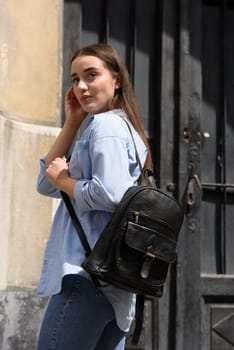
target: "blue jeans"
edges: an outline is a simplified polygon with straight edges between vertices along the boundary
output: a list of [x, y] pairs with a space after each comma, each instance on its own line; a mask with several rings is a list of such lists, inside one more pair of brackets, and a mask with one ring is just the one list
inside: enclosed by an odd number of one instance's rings
[[79, 275], [68, 275], [63, 278], [62, 289], [59, 294], [52, 296], [47, 308], [41, 328], [38, 343], [37, 350], [124, 350], [126, 333], [120, 330], [116, 323], [114, 312], [112, 307], [103, 294], [93, 282]]

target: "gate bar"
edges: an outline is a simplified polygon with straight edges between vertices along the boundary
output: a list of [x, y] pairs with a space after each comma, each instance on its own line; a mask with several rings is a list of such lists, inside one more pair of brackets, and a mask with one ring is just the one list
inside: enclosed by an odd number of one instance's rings
[[222, 188], [220, 187], [229, 188], [234, 188], [234, 184], [224, 183], [201, 183], [201, 186], [204, 187], [217, 187]]

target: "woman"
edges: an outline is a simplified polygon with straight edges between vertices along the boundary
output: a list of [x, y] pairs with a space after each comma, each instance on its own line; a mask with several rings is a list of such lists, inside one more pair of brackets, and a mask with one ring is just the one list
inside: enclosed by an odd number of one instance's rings
[[[62, 130], [46, 157], [40, 160], [41, 169], [38, 179], [38, 193], [53, 197], [60, 198], [62, 190], [69, 195], [90, 244], [93, 247], [124, 193], [130, 186], [137, 184], [140, 174], [135, 155], [134, 146], [125, 120], [127, 120], [132, 130], [142, 164], [147, 164], [148, 168], [152, 167], [149, 149], [127, 70], [116, 51], [110, 46], [103, 44], [95, 44], [79, 49], [72, 59], [71, 66], [72, 87], [68, 91], [65, 98], [65, 107], [66, 119]], [[81, 264], [85, 257], [84, 251], [63, 201], [62, 200], [55, 215], [45, 254], [41, 278], [38, 290], [40, 296], [52, 296], [46, 311], [39, 336], [37, 350], [120, 350], [124, 349], [126, 332], [129, 330], [134, 314], [135, 295], [111, 286], [97, 287], [86, 272], [82, 269]], [[66, 157], [73, 145], [71, 160], [67, 164]], [[79, 141], [75, 141], [78, 129], [80, 136]]]

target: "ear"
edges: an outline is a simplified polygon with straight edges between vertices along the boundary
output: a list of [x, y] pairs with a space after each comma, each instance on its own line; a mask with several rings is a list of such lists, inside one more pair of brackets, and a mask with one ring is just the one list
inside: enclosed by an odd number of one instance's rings
[[115, 86], [115, 90], [119, 90], [117, 89], [121, 88], [120, 79], [119, 80], [119, 75], [117, 75], [116, 80]]

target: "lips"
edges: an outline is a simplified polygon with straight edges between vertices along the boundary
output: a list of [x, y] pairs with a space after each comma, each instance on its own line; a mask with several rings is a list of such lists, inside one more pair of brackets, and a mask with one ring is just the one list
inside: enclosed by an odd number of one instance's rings
[[84, 95], [80, 97], [80, 101], [83, 103], [88, 103], [92, 100], [92, 96], [88, 95]]

